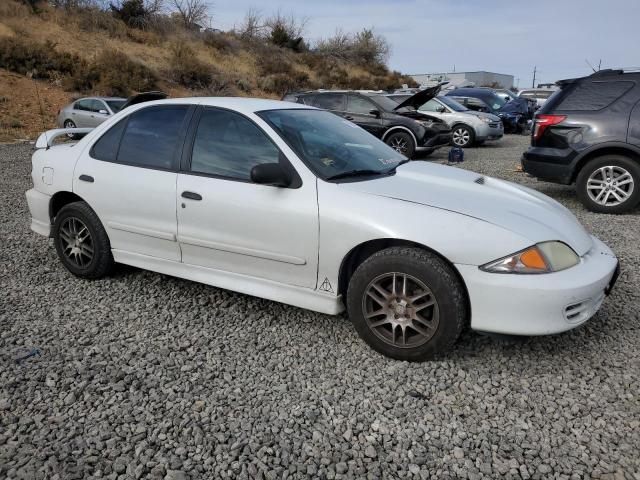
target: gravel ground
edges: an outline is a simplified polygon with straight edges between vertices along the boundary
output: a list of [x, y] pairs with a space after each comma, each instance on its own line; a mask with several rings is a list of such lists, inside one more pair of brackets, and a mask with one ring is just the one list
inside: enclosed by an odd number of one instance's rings
[[[609, 244], [620, 257], [624, 269], [616, 289], [596, 316], [583, 327], [561, 335], [512, 341], [465, 332], [452, 353], [444, 360], [415, 364], [388, 360], [364, 346], [345, 316], [332, 317], [123, 266], [109, 279], [90, 282], [75, 279], [62, 268], [48, 240], [30, 232], [24, 191], [30, 187], [30, 145], [0, 146], [1, 184], [0, 274], [0, 478], [136, 478], [179, 479], [220, 478], [581, 478], [640, 479], [640, 288], [640, 213], [617, 217], [588, 213], [576, 200], [570, 187], [541, 183], [515, 172], [515, 165], [529, 138], [507, 135], [500, 143], [466, 151], [465, 168], [530, 185], [566, 204], [592, 232]], [[16, 359], [34, 348], [41, 354], [18, 363]], [[437, 152], [431, 159], [444, 158], [446, 152]]]

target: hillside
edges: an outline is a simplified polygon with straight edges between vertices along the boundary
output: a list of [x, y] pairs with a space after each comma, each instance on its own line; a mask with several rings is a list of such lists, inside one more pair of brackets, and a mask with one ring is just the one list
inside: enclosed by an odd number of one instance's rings
[[33, 7], [15, 0], [3, 0], [0, 4], [0, 141], [31, 138], [44, 128], [38, 100], [39, 92], [46, 128], [53, 128], [58, 108], [77, 96], [95, 94], [127, 96], [138, 91], [161, 89], [171, 96], [228, 95], [279, 98], [286, 91], [305, 88], [348, 88], [391, 89], [413, 80], [387, 68], [384, 62], [384, 39], [367, 30], [350, 37], [343, 34], [311, 49], [302, 37], [294, 40], [286, 22], [263, 29], [259, 33], [227, 32], [189, 28], [176, 24], [172, 15], [157, 16], [143, 28], [135, 27], [119, 18], [112, 12], [93, 6], [55, 8], [44, 2]]

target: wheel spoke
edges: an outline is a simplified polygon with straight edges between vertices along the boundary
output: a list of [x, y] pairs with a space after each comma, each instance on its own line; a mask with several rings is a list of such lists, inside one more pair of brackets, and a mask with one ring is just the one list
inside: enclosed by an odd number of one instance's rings
[[427, 301], [426, 302], [419, 305], [413, 307], [415, 313], [416, 312], [423, 310], [423, 309], [434, 305], [435, 303], [434, 299]]
[[386, 307], [373, 312], [367, 313], [365, 316], [367, 319], [376, 317], [382, 315], [386, 315], [387, 313]]
[[377, 328], [384, 325], [389, 324], [392, 322], [388, 319], [387, 318], [374, 322], [370, 323], [370, 326], [373, 328]]
[[377, 303], [381, 306], [383, 307], [387, 304], [387, 300], [384, 298], [379, 297], [379, 295], [370, 289], [367, 291], [367, 295], [371, 298]]

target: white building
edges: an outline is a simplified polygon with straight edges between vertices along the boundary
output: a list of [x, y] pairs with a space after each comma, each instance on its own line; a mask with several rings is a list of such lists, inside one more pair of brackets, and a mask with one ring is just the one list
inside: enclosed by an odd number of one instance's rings
[[421, 85], [430, 86], [442, 82], [449, 82], [445, 89], [458, 87], [471, 86], [485, 86], [497, 84], [501, 88], [512, 88], [514, 85], [514, 76], [512, 75], [483, 71], [476, 71], [474, 72], [458, 72], [440, 73], [418, 74], [411, 75], [412, 78]]

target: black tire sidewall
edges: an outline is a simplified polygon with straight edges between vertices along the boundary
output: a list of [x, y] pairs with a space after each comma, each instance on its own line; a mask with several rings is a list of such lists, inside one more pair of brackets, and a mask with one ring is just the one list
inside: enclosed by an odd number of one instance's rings
[[[349, 281], [347, 296], [347, 306], [349, 315], [356, 330], [363, 340], [375, 350], [384, 355], [398, 360], [417, 361], [428, 359], [448, 351], [458, 338], [466, 320], [466, 303], [464, 290], [454, 272], [443, 260], [427, 251], [414, 248], [391, 248], [374, 255], [360, 265]], [[396, 348], [386, 343], [371, 331], [364, 316], [362, 305], [362, 298], [370, 281], [380, 275], [391, 272], [406, 273], [424, 282], [432, 291], [438, 304], [439, 312], [439, 322], [436, 333], [424, 344], [411, 349]]]
[[[631, 158], [620, 155], [605, 155], [588, 161], [579, 172], [576, 178], [576, 193], [578, 198], [585, 207], [591, 211], [599, 213], [604, 213], [617, 214], [626, 213], [637, 207], [640, 202], [640, 163]], [[598, 204], [589, 197], [586, 186], [589, 176], [597, 169], [608, 165], [615, 166], [619, 166], [627, 170], [634, 177], [634, 190], [629, 199], [620, 205], [606, 207]]]
[[[467, 148], [473, 146], [475, 142], [475, 131], [470, 126], [462, 124], [457, 124], [452, 129], [452, 138], [451, 143], [454, 147]], [[459, 145], [453, 142], [453, 132], [458, 129], [462, 129], [466, 130], [469, 134], [469, 141], [464, 145]]]
[[[111, 253], [110, 244], [105, 230], [95, 214], [85, 202], [74, 202], [63, 207], [56, 216], [53, 226], [52, 235], [57, 254], [65, 268], [78, 277], [91, 279], [101, 277], [109, 271], [113, 263], [113, 258]], [[92, 239], [94, 254], [89, 264], [85, 267], [79, 267], [68, 259], [63, 251], [62, 240], [60, 236], [60, 229], [65, 220], [71, 217], [74, 217], [80, 220], [88, 229]]]
[[391, 146], [391, 140], [395, 137], [399, 136], [403, 138], [407, 141], [408, 146], [408, 150], [406, 154], [407, 158], [413, 158], [416, 150], [416, 146], [413, 139], [411, 135], [405, 132], [397, 132], [397, 131], [390, 134], [387, 138], [385, 142], [387, 145]]

